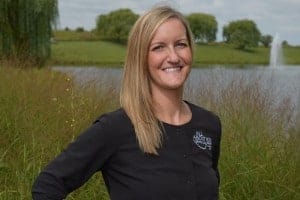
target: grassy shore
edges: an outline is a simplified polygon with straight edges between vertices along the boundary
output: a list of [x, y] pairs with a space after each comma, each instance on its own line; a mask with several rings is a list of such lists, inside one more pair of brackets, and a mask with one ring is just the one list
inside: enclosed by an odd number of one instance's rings
[[[52, 46], [52, 55], [50, 63], [54, 65], [80, 65], [113, 66], [121, 67], [124, 61], [126, 50], [126, 46], [124, 45], [108, 42], [99, 40], [94, 34], [90, 32], [59, 31], [54, 33], [56, 42]], [[268, 48], [260, 47], [244, 51], [235, 49], [231, 46], [219, 43], [206, 45], [196, 45], [195, 60], [195, 66], [211, 65], [220, 64], [235, 65], [239, 66], [255, 64], [256, 65], [269, 65], [270, 49]], [[300, 46], [296, 47], [284, 47], [283, 51], [286, 64], [300, 64]]]
[[[84, 88], [79, 88], [70, 77], [47, 69], [31, 69], [25, 70], [0, 67], [0, 181], [0, 200], [23, 199], [30, 199], [30, 189], [34, 179], [42, 168], [97, 117], [102, 113], [118, 108], [118, 95], [113, 87], [96, 88], [92, 82]], [[213, 94], [219, 77], [211, 77], [198, 87], [188, 91], [187, 98], [191, 99], [198, 104], [217, 113], [221, 118], [223, 129], [221, 155], [219, 164], [221, 175], [220, 200], [266, 199], [279, 200], [284, 199], [295, 200], [300, 198], [300, 193], [299, 160], [299, 135], [300, 125], [290, 125], [290, 115], [293, 105], [289, 104], [288, 97], [274, 106], [272, 102], [275, 96], [272, 83], [262, 91], [259, 86], [261, 80], [253, 78], [250, 84], [246, 84], [242, 77], [238, 77], [234, 82], [224, 89], [219, 89], [218, 94]], [[90, 181], [81, 188], [70, 195], [67, 199], [92, 199], [109, 200], [100, 174], [96, 174]]]
[[[51, 63], [55, 65], [87, 65], [110, 66], [121, 66], [124, 61], [126, 49], [126, 46], [104, 41], [60, 41], [52, 45], [52, 52]], [[269, 65], [269, 48], [259, 47], [249, 51], [243, 51], [235, 49], [228, 45], [220, 45], [196, 45], [195, 58], [194, 66], [208, 65], [221, 64], [244, 65], [254, 64], [259, 65]], [[285, 47], [283, 49], [285, 61], [286, 64], [300, 64], [300, 47]]]
[[52, 56], [50, 62], [54, 65], [71, 65], [73, 66], [84, 65], [113, 66], [121, 66], [124, 61], [125, 53], [125, 48], [124, 46], [108, 42], [98, 41], [63, 41], [53, 45], [52, 48]]

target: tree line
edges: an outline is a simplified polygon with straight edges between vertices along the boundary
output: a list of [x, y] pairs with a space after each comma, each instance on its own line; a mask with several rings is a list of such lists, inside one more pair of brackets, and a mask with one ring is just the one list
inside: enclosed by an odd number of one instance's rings
[[[273, 39], [271, 35], [262, 35], [256, 24], [253, 20], [245, 19], [240, 20], [232, 21], [223, 27], [223, 36], [224, 42], [233, 45], [234, 47], [242, 50], [248, 48], [257, 47], [260, 43], [266, 47], [269, 47]], [[137, 19], [138, 15], [133, 12], [129, 9], [118, 9], [106, 14], [99, 15], [96, 20], [96, 27], [94, 31], [103, 39], [123, 43], [125, 43], [130, 30], [134, 23]], [[210, 43], [216, 41], [216, 36], [218, 29], [218, 24], [215, 16], [209, 14], [203, 13], [193, 13], [186, 16], [186, 19], [189, 23], [194, 36], [197, 43]]]
[[[57, 0], [0, 0], [0, 59], [12, 59], [21, 62], [29, 61], [34, 65], [42, 66], [50, 56], [51, 46], [51, 37], [54, 26], [55, 27], [58, 16], [58, 4]], [[102, 14], [97, 17], [96, 22], [96, 26], [94, 32], [102, 39], [122, 43], [126, 43], [129, 32], [131, 28], [139, 16], [130, 9], [126, 8], [112, 11], [107, 14]], [[223, 27], [223, 38], [226, 43], [231, 44], [236, 48], [243, 49], [255, 47], [261, 42], [264, 46], [268, 47], [272, 40], [272, 36], [268, 35], [262, 35], [254, 21], [246, 19], [229, 22], [229, 23]], [[192, 31], [195, 37], [195, 41], [199, 43], [208, 43], [215, 42], [218, 26], [216, 19], [213, 15], [202, 13], [193, 13], [185, 17], [189, 23]]]

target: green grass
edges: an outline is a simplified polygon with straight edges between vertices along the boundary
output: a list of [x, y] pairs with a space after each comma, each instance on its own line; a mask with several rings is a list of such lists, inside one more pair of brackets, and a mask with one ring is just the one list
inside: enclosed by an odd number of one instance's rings
[[113, 66], [121, 66], [124, 61], [125, 53], [125, 48], [124, 46], [113, 43], [101, 41], [93, 41], [95, 42], [87, 41], [62, 41], [52, 45], [52, 56], [50, 62], [54, 65], [90, 65]]
[[[50, 63], [54, 65], [86, 65], [109, 66], [123, 66], [126, 50], [126, 46], [114, 43], [102, 41], [59, 41], [52, 45], [52, 55]], [[196, 45], [194, 63], [195, 66], [220, 64], [228, 64], [241, 66], [250, 64], [261, 65], [269, 65], [269, 53], [270, 49], [261, 47], [255, 48], [251, 50], [243, 51], [235, 49], [228, 45], [216, 44], [218, 45]], [[283, 50], [286, 64], [300, 64], [300, 47], [285, 47]]]
[[[105, 88], [96, 90], [91, 88], [80, 90], [73, 87], [73, 81], [68, 77], [62, 74], [45, 69], [41, 70], [33, 69], [24, 70], [9, 68], [0, 68], [0, 178], [0, 200], [7, 199], [7, 200], [18, 199], [30, 199], [30, 192], [32, 183], [38, 172], [46, 163], [62, 150], [64, 146], [72, 140], [78, 133], [89, 125], [100, 114], [116, 107], [115, 95], [113, 88]], [[89, 199], [86, 195], [91, 193], [97, 194], [100, 200], [99, 195], [106, 197], [106, 191], [100, 178], [92, 182], [95, 188], [87, 189], [86, 191], [76, 195], [76, 199]]]
[[251, 51], [243, 51], [235, 49], [230, 46], [226, 45], [198, 45], [196, 46], [195, 57], [195, 63], [198, 64], [233, 64], [237, 65], [256, 64], [267, 65], [269, 61], [269, 49], [260, 47], [261, 48], [256, 48]]
[[285, 63], [299, 65], [300, 63], [300, 46], [296, 46], [298, 47], [287, 47], [283, 48], [283, 55], [284, 61]]
[[80, 31], [70, 31], [56, 30], [58, 31], [54, 31], [53, 36], [54, 41], [90, 41], [99, 40], [99, 38], [94, 32], [88, 31], [78, 32]]
[[[0, 200], [25, 199], [31, 199], [30, 192], [33, 181], [42, 168], [97, 117], [102, 113], [118, 108], [117, 95], [113, 86], [97, 89], [92, 82], [84, 88], [76, 87], [72, 79], [63, 74], [45, 69], [20, 69], [0, 67]], [[300, 199], [299, 154], [299, 136], [300, 124], [293, 126], [288, 126], [291, 112], [294, 108], [289, 102], [287, 97], [276, 106], [272, 108], [272, 101], [275, 95], [272, 83], [262, 91], [259, 86], [261, 80], [255, 78], [247, 85], [242, 77], [238, 77], [234, 82], [224, 89], [217, 88], [217, 83], [222, 73], [214, 77], [208, 77], [199, 88], [193, 88], [188, 97], [194, 99], [197, 103], [217, 113], [221, 118], [223, 129], [220, 163], [221, 181], [220, 194], [221, 200], [268, 199], [277, 200], [286, 199], [293, 200]], [[69, 195], [68, 199], [98, 199], [107, 200], [108, 196], [100, 174], [97, 174], [81, 188]], [[219, 91], [217, 96], [211, 91], [215, 89]]]

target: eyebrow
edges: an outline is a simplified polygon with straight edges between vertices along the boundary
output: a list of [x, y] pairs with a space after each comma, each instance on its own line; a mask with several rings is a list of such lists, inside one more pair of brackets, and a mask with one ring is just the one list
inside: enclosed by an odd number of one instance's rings
[[[166, 43], [162, 41], [158, 41], [156, 42], [150, 43], [150, 46], [161, 44], [165, 44]], [[182, 41], [183, 41], [183, 40], [188, 42], [188, 38], [186, 37], [182, 38], [181, 38], [175, 41], [175, 42]]]

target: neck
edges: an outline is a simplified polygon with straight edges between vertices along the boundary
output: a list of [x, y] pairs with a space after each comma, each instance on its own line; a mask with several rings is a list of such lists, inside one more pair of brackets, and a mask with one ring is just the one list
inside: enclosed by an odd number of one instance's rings
[[158, 91], [153, 92], [152, 95], [153, 100], [154, 104], [154, 112], [156, 116], [159, 120], [170, 124], [177, 125], [181, 125], [187, 123], [191, 118], [191, 112], [187, 104], [183, 101], [182, 97], [183, 91], [182, 89], [178, 90]]

